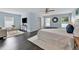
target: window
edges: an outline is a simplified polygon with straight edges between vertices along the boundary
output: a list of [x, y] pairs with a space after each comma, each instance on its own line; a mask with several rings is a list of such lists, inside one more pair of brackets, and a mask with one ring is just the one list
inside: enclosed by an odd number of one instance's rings
[[45, 27], [50, 27], [50, 18], [45, 18]]
[[64, 28], [68, 25], [69, 19], [68, 17], [62, 17], [61, 20], [61, 26]]
[[79, 8], [77, 8], [76, 11], [76, 15], [79, 15]]
[[13, 24], [14, 26], [14, 17], [9, 16], [5, 16], [5, 21], [4, 19], [5, 23], [5, 27], [12, 27]]

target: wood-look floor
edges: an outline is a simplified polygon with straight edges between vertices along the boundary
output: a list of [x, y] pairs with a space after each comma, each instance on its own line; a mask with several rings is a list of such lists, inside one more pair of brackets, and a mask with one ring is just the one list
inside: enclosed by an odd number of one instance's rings
[[33, 36], [37, 33], [34, 32], [30, 34], [30, 33], [25, 32], [25, 34], [19, 35], [15, 37], [11, 37], [4, 40], [2, 39], [0, 39], [0, 50], [43, 50], [41, 48], [32, 43], [27, 40], [29, 36], [30, 37]]

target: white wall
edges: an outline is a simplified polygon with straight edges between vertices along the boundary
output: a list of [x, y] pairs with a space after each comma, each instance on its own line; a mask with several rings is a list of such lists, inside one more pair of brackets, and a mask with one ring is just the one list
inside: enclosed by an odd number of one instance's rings
[[28, 15], [27, 19], [28, 17], [27, 24], [27, 30], [28, 32], [32, 32], [37, 30], [40, 29], [40, 22], [39, 15], [38, 14], [33, 12], [29, 12]]

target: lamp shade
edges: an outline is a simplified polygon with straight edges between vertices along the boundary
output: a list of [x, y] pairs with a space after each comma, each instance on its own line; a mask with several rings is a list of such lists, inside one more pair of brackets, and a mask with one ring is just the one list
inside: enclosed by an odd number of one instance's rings
[[69, 24], [68, 24], [66, 28], [67, 33], [73, 33], [74, 29], [73, 25]]

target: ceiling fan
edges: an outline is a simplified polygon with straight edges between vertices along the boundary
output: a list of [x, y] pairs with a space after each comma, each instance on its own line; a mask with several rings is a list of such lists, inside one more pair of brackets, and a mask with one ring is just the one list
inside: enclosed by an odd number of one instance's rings
[[45, 11], [45, 13], [52, 12], [50, 11], [54, 11], [56, 10], [51, 10], [48, 8], [46, 8]]

